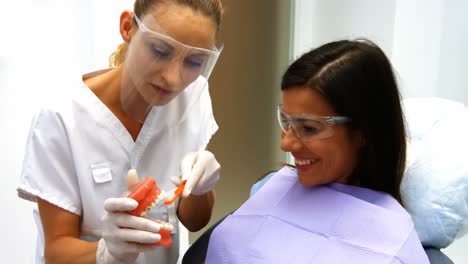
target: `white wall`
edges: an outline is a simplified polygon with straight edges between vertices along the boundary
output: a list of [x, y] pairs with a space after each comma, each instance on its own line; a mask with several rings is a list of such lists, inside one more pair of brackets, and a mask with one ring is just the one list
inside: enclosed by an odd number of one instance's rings
[[2, 191], [0, 195], [2, 217], [0, 221], [0, 232], [2, 236], [0, 244], [1, 263], [31, 263], [35, 247], [36, 232], [31, 213], [33, 204], [17, 198], [16, 190], [27, 134], [32, 116], [39, 106], [58, 93], [66, 93], [70, 87], [62, 84], [80, 77], [81, 73], [107, 66], [107, 57], [120, 42], [118, 26], [120, 11], [132, 6], [133, 1], [122, 1], [106, 0], [94, 1], [90, 0], [8, 1], [0, 1], [2, 33], [0, 37], [0, 116], [0, 147], [3, 151], [0, 155], [0, 169], [3, 175]]
[[[294, 57], [297, 57], [312, 47], [316, 47], [329, 41], [347, 38], [365, 37], [377, 43], [390, 58], [396, 70], [404, 98], [420, 96], [437, 96], [461, 102], [468, 106], [468, 89], [465, 78], [468, 72], [468, 21], [465, 14], [468, 9], [468, 2], [463, 0], [383, 0], [379, 1], [367, 0], [355, 0], [351, 1], [333, 0], [322, 1], [318, 0], [295, 0], [294, 34]], [[468, 235], [457, 241], [444, 251], [455, 263], [468, 263]]]
[[392, 46], [392, 35], [386, 32], [393, 32], [395, 3], [393, 0], [355, 0], [351, 1], [333, 0], [295, 0], [296, 17], [294, 23], [294, 57], [296, 58], [303, 53], [308, 50], [330, 41], [342, 39], [365, 37], [379, 44], [386, 53], [391, 54]]
[[468, 84], [466, 80], [466, 76], [468, 72], [468, 21], [467, 17], [468, 1], [460, 0], [451, 0], [445, 2], [445, 9], [443, 24], [443, 30], [440, 47], [439, 73], [437, 83], [437, 95], [451, 99], [457, 99], [462, 100], [468, 106]]
[[[414, 1], [397, 1], [395, 16], [395, 26], [393, 34], [389, 34], [393, 37], [393, 51], [392, 62], [400, 77], [400, 84], [404, 97], [425, 96], [432, 96], [436, 95], [438, 74], [439, 70], [440, 44], [442, 35], [444, 11], [444, 0], [433, 0], [428, 2], [423, 0], [418, 0]], [[420, 8], [422, 4], [425, 8]]]
[[465, 77], [468, 67], [468, 22], [466, 18], [466, 10], [468, 10], [468, 2], [461, 0], [433, 0], [429, 1], [419, 0], [412, 1], [397, 1], [397, 9], [395, 23], [393, 55], [392, 60], [402, 78], [401, 82], [405, 97], [426, 96], [437, 96], [461, 102], [468, 105], [468, 92]]
[[346, 38], [352, 38], [365, 37], [377, 43], [391, 59], [399, 78], [402, 93], [404, 97], [426, 96], [438, 96], [462, 102], [468, 105], [468, 89], [464, 78], [468, 64], [468, 23], [465, 12], [468, 8], [468, 2], [461, 0], [414, 0], [410, 1], [400, 0], [355, 0], [351, 1], [333, 0], [322, 1], [318, 0], [295, 0], [295, 6], [296, 18], [294, 22], [294, 49], [293, 53], [295, 58], [307, 50], [329, 41]]

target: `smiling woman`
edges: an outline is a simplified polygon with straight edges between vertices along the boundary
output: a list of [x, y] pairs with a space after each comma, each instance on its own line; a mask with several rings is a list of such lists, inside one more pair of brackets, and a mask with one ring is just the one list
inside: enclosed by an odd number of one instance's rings
[[208, 245], [206, 263], [263, 263], [409, 263], [429, 263], [410, 216], [401, 205], [399, 187], [404, 170], [406, 147], [405, 129], [400, 101], [400, 96], [391, 65], [382, 50], [374, 44], [365, 40], [346, 40], [328, 43], [306, 53], [291, 64], [283, 76], [281, 87], [282, 93], [282, 104], [277, 108], [281, 130], [281, 149], [292, 154], [295, 159], [295, 168], [285, 167], [264, 179], [253, 188], [257, 190], [243, 205], [214, 228]]

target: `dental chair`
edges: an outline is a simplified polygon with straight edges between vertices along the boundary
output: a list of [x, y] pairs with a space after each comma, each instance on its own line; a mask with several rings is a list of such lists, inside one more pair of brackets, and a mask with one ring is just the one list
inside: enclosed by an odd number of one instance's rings
[[[407, 122], [408, 142], [407, 168], [401, 186], [402, 199], [405, 207], [412, 217], [418, 235], [432, 264], [454, 264], [452, 260], [441, 251], [463, 236], [468, 232], [468, 156], [468, 108], [461, 103], [439, 98], [412, 98], [404, 100], [403, 104], [405, 116]], [[201, 264], [205, 259], [209, 241], [212, 232], [217, 225], [223, 221], [228, 214], [202, 234], [189, 248], [183, 258], [182, 264]], [[261, 187], [257, 184], [252, 187], [252, 191]]]

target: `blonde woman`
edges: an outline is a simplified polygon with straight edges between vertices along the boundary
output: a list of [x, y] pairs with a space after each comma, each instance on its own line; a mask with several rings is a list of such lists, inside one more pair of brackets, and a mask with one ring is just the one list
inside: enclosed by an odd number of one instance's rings
[[[197, 231], [206, 225], [210, 219], [214, 202], [213, 188], [219, 178], [220, 166], [212, 153], [204, 150], [210, 139], [218, 128], [213, 116], [207, 81], [221, 51], [216, 44], [222, 13], [222, 6], [220, 0], [136, 0], [133, 11], [124, 11], [120, 17], [120, 33], [124, 42], [110, 59], [112, 68], [85, 75], [67, 99], [61, 98], [63, 107], [42, 109], [34, 118], [30, 132], [18, 191], [21, 197], [38, 203], [39, 214], [35, 216], [39, 229], [39, 255], [36, 262], [67, 263], [176, 263], [179, 251], [178, 226], [179, 220], [189, 231]], [[126, 213], [139, 205], [136, 201], [121, 196], [127, 189], [127, 172], [133, 168], [142, 176], [152, 176], [162, 190], [169, 190], [186, 179], [185, 189], [181, 199], [172, 207], [159, 207], [149, 216], [164, 222], [156, 222], [144, 217], [132, 216]], [[164, 225], [172, 225], [174, 241], [172, 247], [158, 247], [151, 245], [162, 239], [158, 232]]]

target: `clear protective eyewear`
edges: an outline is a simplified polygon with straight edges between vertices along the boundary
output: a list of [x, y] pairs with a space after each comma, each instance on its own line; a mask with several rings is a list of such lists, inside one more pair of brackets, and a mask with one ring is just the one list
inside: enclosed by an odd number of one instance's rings
[[[172, 63], [180, 63], [179, 68], [180, 78], [186, 83], [190, 83], [196, 80], [199, 76], [203, 76], [207, 80], [213, 69], [222, 50], [222, 45], [220, 48], [214, 47], [211, 50], [187, 45], [159, 32], [154, 31], [150, 29], [135, 15], [133, 15], [141, 33], [145, 34], [149, 34], [149, 38], [151, 55], [156, 66], [160, 68], [170, 68]], [[149, 23], [155, 27], [159, 27], [156, 22], [152, 21]], [[154, 20], [151, 16], [150, 20]]]
[[279, 124], [283, 132], [287, 133], [291, 126], [297, 137], [305, 141], [328, 138], [334, 134], [333, 125], [343, 124], [351, 121], [350, 117], [340, 116], [318, 116], [306, 114], [289, 114], [284, 112], [280, 103], [277, 111]]
[[213, 39], [209, 32], [204, 35], [196, 31], [193, 32], [195, 38], [201, 41], [199, 45], [206, 45], [211, 48], [190, 46], [175, 39], [168, 35], [151, 14], [146, 15], [140, 18], [133, 14], [134, 20], [138, 27], [129, 44], [126, 53], [123, 76], [121, 84], [120, 97], [122, 108], [133, 119], [142, 123], [153, 108], [158, 112], [165, 111], [163, 115], [167, 119], [167, 123], [182, 122], [194, 106], [198, 104], [201, 96], [210, 96], [207, 93], [209, 76], [214, 68], [222, 50], [223, 45], [216, 45], [216, 39]]

